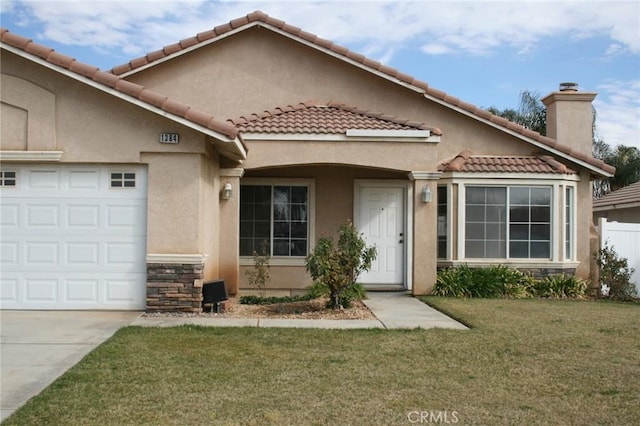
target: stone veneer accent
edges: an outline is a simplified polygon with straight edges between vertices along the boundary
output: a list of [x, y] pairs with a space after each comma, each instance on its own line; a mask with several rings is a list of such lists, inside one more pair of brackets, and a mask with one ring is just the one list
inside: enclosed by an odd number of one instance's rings
[[202, 281], [204, 277], [204, 264], [147, 263], [147, 283], [146, 312], [202, 312]]

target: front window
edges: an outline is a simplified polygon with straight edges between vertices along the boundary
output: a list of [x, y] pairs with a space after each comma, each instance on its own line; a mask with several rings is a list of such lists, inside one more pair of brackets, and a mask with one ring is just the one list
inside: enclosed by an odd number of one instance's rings
[[466, 189], [465, 258], [542, 258], [549, 259], [551, 255], [551, 187], [526, 187], [522, 186], [496, 187], [468, 186]]
[[240, 194], [240, 256], [252, 256], [254, 252], [265, 253], [274, 256], [297, 257], [307, 256], [309, 240], [309, 221], [308, 217], [309, 207], [309, 191], [307, 186], [301, 185], [241, 185]]

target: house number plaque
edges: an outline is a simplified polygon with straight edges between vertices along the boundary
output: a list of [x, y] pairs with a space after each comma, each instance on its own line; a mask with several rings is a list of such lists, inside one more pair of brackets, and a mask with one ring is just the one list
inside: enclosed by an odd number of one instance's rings
[[178, 144], [179, 142], [179, 134], [177, 133], [160, 133], [160, 143], [171, 144]]

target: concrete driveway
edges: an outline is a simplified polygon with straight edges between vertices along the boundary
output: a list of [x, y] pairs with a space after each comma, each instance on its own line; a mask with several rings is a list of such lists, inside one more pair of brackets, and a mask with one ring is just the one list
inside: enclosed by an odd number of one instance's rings
[[129, 325], [134, 319], [140, 316], [142, 312], [106, 311], [5, 311], [0, 311], [0, 357], [1, 375], [0, 406], [1, 414], [0, 421], [6, 418], [29, 399], [40, 392], [97, 346], [113, 335], [119, 328]]

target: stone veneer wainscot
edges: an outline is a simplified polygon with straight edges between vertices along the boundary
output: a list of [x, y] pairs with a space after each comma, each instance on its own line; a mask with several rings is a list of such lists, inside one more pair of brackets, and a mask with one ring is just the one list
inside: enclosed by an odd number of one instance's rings
[[202, 281], [204, 277], [204, 264], [147, 263], [146, 307], [146, 312], [165, 312], [169, 311], [180, 312], [202, 312]]

